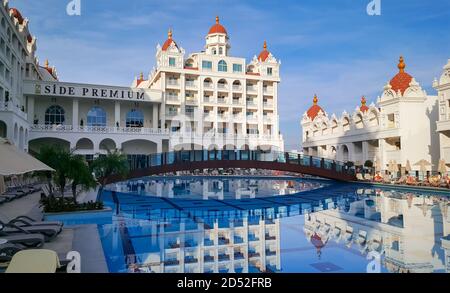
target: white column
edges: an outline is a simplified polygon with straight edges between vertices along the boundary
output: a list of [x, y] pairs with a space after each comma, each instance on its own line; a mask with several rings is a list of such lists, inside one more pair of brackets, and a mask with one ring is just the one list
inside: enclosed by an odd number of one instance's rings
[[180, 109], [180, 114], [185, 114], [186, 96], [186, 91], [185, 89], [186, 85], [185, 78], [185, 74], [181, 73], [183, 74], [180, 74], [180, 94], [181, 98]]
[[369, 146], [368, 141], [363, 141], [362, 144], [362, 164], [363, 164], [368, 160], [374, 161], [372, 160], [374, 159], [369, 158]]
[[28, 99], [27, 109], [28, 121], [31, 125], [32, 124], [34, 123], [35, 107], [35, 98], [31, 96], [29, 96]]
[[79, 118], [78, 120], [79, 114], [79, 103], [78, 99], [73, 99], [72, 112], [72, 126], [75, 127], [79, 126]]
[[243, 120], [241, 132], [244, 137], [247, 133], [247, 104], [246, 99], [247, 101], [247, 80], [245, 79], [242, 84], [243, 88], [243, 102], [244, 104], [242, 116], [243, 116]]
[[258, 129], [259, 135], [263, 135], [264, 124], [263, 117], [263, 95], [264, 97], [263, 90], [263, 81], [258, 81], [257, 84], [257, 89], [258, 93], [257, 100], [258, 109], [257, 113], [258, 125]]
[[278, 107], [278, 101], [277, 103], [278, 97], [278, 82], [274, 82], [273, 85], [273, 127], [272, 131], [274, 132], [271, 134], [278, 138], [279, 130], [279, 126]]
[[379, 158], [380, 162], [381, 170], [385, 170], [386, 169], [385, 164], [386, 166], [385, 151], [386, 147], [385, 144], [385, 140], [383, 139], [379, 139]]
[[204, 78], [200, 76], [199, 76], [197, 80], [198, 84], [198, 90], [199, 88], [198, 95], [198, 114], [196, 117], [200, 120], [196, 121], [197, 123], [197, 133], [202, 134], [203, 134], [204, 128], [203, 120], [205, 119], [203, 118], [204, 112], [204, 107], [203, 103], [204, 103], [203, 99], [204, 95], [203, 86], [203, 82]]
[[114, 123], [114, 127], [117, 127], [117, 122], [119, 122], [119, 127], [125, 126], [126, 125], [121, 125], [121, 116], [120, 118], [121, 112], [120, 101], [115, 101], [115, 106]]
[[158, 129], [158, 104], [154, 103], [152, 106], [152, 127], [154, 130]]
[[160, 106], [159, 112], [159, 116], [161, 121], [161, 129], [165, 130], [165, 107], [166, 99], [165, 94], [166, 96], [166, 89], [165, 91], [166, 85], [166, 77], [165, 72], [162, 72], [161, 75], [161, 89], [163, 93], [162, 102]]

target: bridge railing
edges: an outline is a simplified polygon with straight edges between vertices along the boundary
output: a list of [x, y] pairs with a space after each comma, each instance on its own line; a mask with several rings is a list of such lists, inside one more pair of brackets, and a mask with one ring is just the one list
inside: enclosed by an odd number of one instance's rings
[[339, 161], [312, 156], [295, 153], [283, 152], [266, 152], [259, 150], [191, 150], [187, 151], [177, 151], [144, 155], [128, 155], [130, 170], [143, 169], [159, 166], [193, 162], [208, 161], [237, 161], [252, 161], [271, 162], [291, 164], [334, 171], [340, 173], [354, 175], [354, 170], [347, 167], [345, 163]]

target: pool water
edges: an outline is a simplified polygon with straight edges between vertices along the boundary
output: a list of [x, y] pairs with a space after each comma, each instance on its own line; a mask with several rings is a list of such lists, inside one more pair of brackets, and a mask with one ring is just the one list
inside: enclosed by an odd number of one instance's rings
[[81, 216], [64, 220], [68, 224], [97, 223], [105, 255], [110, 272], [190, 272], [194, 273], [209, 272], [343, 272], [450, 272], [449, 250], [450, 218], [448, 214], [448, 193], [409, 189], [375, 188], [371, 185], [347, 184], [324, 180], [291, 178], [181, 177], [150, 177], [109, 186], [102, 192], [102, 199], [113, 211], [107, 215], [87, 218]]

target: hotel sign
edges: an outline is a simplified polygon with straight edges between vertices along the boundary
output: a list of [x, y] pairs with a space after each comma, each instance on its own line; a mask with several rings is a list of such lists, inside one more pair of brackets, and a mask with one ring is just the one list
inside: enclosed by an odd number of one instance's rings
[[73, 97], [103, 99], [139, 101], [161, 101], [161, 95], [158, 91], [139, 89], [124, 87], [120, 87], [96, 85], [78, 84], [54, 82], [26, 82], [25, 90], [25, 94], [48, 96]]

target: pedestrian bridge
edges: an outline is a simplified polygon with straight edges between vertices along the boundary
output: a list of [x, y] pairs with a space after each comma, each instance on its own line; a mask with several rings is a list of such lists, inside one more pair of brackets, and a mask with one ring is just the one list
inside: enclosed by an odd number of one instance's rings
[[132, 179], [152, 175], [156, 175], [180, 171], [192, 171], [206, 169], [232, 169], [236, 168], [245, 169], [262, 169], [278, 171], [283, 171], [314, 176], [341, 181], [352, 181], [356, 179], [354, 170], [346, 167], [345, 163], [328, 159], [294, 153], [284, 152], [266, 152], [259, 150], [193, 150], [189, 151], [181, 151], [161, 153], [147, 155], [129, 156], [130, 172], [126, 178], [122, 178], [118, 176], [112, 176], [106, 179], [106, 183], [112, 183], [128, 179]]

